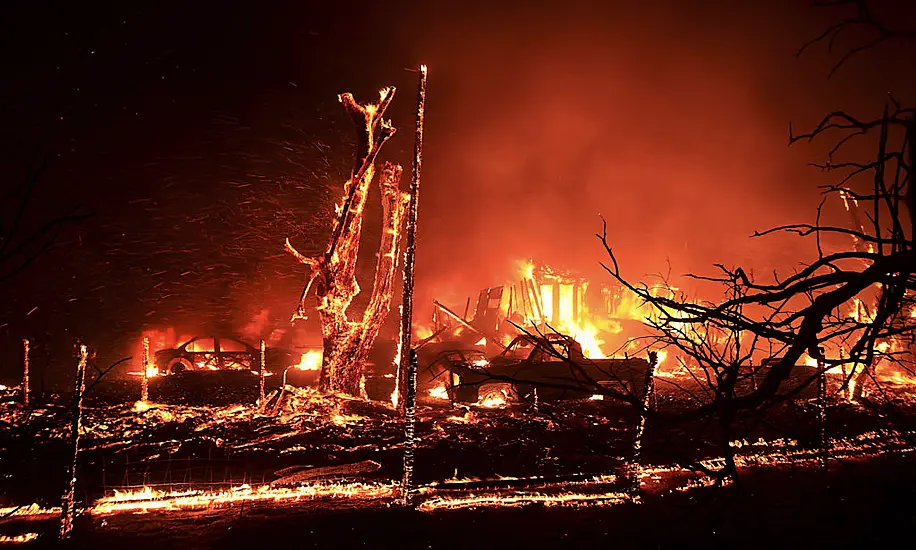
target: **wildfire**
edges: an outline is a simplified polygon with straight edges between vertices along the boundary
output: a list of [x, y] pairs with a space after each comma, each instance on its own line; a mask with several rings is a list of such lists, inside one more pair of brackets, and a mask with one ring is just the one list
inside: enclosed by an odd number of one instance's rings
[[441, 385], [436, 387], [429, 389], [429, 395], [436, 399], [444, 400], [448, 400], [449, 398], [448, 392], [445, 386]]
[[[150, 378], [159, 376], [160, 374], [158, 367], [153, 364], [149, 364], [146, 368], [146, 377]], [[144, 375], [143, 371], [131, 371], [126, 374], [132, 376], [142, 376]], [[205, 369], [206, 366], [203, 362], [198, 365]]]
[[534, 272], [535, 264], [530, 260], [520, 261], [520, 274], [524, 280], [529, 280], [534, 278]]
[[293, 488], [282, 488], [265, 485], [255, 487], [245, 484], [223, 491], [210, 492], [190, 490], [184, 491], [165, 492], [146, 487], [130, 492], [115, 491], [115, 495], [100, 499], [87, 511], [94, 515], [102, 515], [123, 512], [144, 513], [152, 511], [195, 510], [253, 502], [275, 503], [328, 498], [332, 499], [359, 498], [369, 499], [392, 498], [397, 495], [397, 488], [392, 484], [355, 483], [320, 483], [304, 485]]
[[21, 544], [31, 542], [38, 538], [38, 533], [25, 533], [18, 535], [12, 536], [4, 535], [0, 535], [0, 544]]
[[424, 340], [428, 338], [434, 334], [433, 330], [429, 326], [423, 325], [417, 325], [415, 329], [416, 336], [418, 340]]
[[632, 499], [628, 495], [618, 492], [611, 492], [590, 494], [569, 492], [553, 495], [537, 493], [526, 493], [479, 495], [473, 495], [453, 497], [434, 497], [423, 502], [417, 509], [424, 511], [432, 511], [442, 509], [450, 509], [484, 507], [515, 507], [536, 504], [540, 504], [544, 506], [574, 506], [597, 505], [609, 505], [622, 503]]
[[310, 350], [302, 355], [299, 363], [294, 367], [303, 371], [318, 371], [321, 367], [323, 359], [323, 351], [319, 350]]
[[141, 413], [146, 411], [150, 409], [153, 405], [153, 404], [147, 401], [140, 400], [142, 401], [138, 401], [134, 404], [133, 411], [136, 412]]
[[506, 405], [506, 401], [505, 398], [497, 396], [489, 396], [483, 400], [480, 405], [486, 408], [495, 408], [500, 407]]
[[61, 507], [44, 508], [35, 502], [27, 506], [7, 507], [0, 508], [0, 518], [17, 517], [26, 517], [33, 518], [43, 516], [55, 516], [61, 513]]

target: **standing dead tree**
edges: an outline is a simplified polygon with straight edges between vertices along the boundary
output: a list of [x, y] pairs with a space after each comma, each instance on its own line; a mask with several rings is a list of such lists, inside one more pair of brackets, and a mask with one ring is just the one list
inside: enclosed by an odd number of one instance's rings
[[382, 234], [371, 297], [361, 319], [355, 321], [348, 318], [347, 309], [360, 290], [356, 278], [356, 267], [360, 241], [363, 214], [370, 185], [375, 174], [375, 162], [381, 148], [395, 132], [395, 128], [383, 116], [395, 93], [394, 87], [382, 88], [378, 102], [362, 105], [357, 103], [349, 93], [342, 94], [339, 99], [355, 123], [359, 136], [355, 168], [345, 185], [342, 201], [337, 207], [330, 241], [324, 255], [310, 258], [298, 252], [287, 239], [285, 249], [309, 269], [308, 281], [301, 295], [297, 311], [293, 318], [305, 318], [307, 297], [313, 284], [318, 298], [318, 312], [322, 330], [324, 354], [319, 383], [321, 391], [337, 391], [352, 395], [360, 395], [362, 368], [371, 347], [389, 311], [393, 288], [393, 279], [397, 263], [396, 257], [407, 198], [398, 188], [402, 170], [400, 166], [385, 162], [379, 180], [383, 207]]
[[[659, 293], [642, 283], [633, 283], [623, 276], [605, 230], [598, 236], [611, 262], [603, 267], [618, 282], [657, 312], [647, 323], [655, 329], [654, 345], [672, 348], [691, 364], [681, 365], [714, 395], [701, 396], [690, 411], [659, 418], [675, 422], [704, 418], [716, 418], [722, 427], [727, 469], [734, 475], [734, 462], [729, 463], [728, 428], [738, 415], [758, 415], [769, 406], [796, 395], [832, 368], [847, 373], [843, 385], [857, 383], [860, 398], [862, 383], [869, 380], [877, 385], [874, 366], [882, 360], [906, 368], [903, 357], [911, 357], [916, 339], [916, 317], [913, 297], [916, 292], [916, 218], [916, 193], [912, 188], [916, 109], [904, 107], [891, 98], [882, 116], [863, 120], [842, 111], [827, 114], [811, 131], [796, 135], [790, 127], [789, 144], [837, 136], [825, 162], [813, 164], [821, 170], [840, 173], [839, 182], [825, 187], [815, 222], [786, 225], [755, 233], [755, 238], [785, 231], [815, 240], [816, 256], [787, 277], [774, 274], [772, 282], [761, 282], [740, 267], [717, 266], [719, 274], [695, 278], [721, 285], [724, 297], [716, 302], [695, 301], [670, 293]], [[839, 63], [893, 36], [908, 37], [911, 33], [894, 33], [873, 18], [865, 2], [831, 2], [830, 5], [855, 4], [858, 15], [832, 27], [817, 40], [833, 39], [852, 24], [876, 29], [879, 38], [850, 48]], [[822, 224], [825, 203], [832, 197], [839, 197], [853, 218], [853, 227]], [[871, 150], [875, 153], [864, 160], [851, 158], [850, 144], [859, 142], [857, 151]], [[852, 239], [848, 246], [836, 245], [837, 237]]]

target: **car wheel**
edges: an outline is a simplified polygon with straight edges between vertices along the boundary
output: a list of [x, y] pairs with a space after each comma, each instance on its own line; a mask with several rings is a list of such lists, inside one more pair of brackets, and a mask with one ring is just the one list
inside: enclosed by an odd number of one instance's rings
[[175, 358], [169, 362], [168, 368], [168, 372], [172, 374], [180, 374], [189, 370], [192, 368], [192, 364], [187, 359], [181, 358]]

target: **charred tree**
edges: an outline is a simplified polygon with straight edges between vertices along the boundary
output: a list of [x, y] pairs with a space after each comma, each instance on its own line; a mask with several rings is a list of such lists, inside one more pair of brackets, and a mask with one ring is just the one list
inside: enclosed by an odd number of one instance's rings
[[[794, 397], [820, 380], [828, 369], [844, 370], [847, 385], [855, 378], [858, 399], [865, 380], [877, 385], [876, 366], [893, 364], [913, 375], [913, 343], [916, 339], [916, 194], [913, 190], [914, 142], [916, 138], [916, 108], [903, 106], [891, 97], [881, 117], [860, 118], [840, 110], [826, 115], [811, 131], [799, 134], [789, 128], [789, 145], [837, 135], [823, 162], [813, 166], [839, 175], [836, 183], [827, 187], [815, 222], [791, 224], [756, 232], [755, 237], [787, 232], [812, 239], [816, 254], [788, 276], [774, 273], [772, 281], [759, 280], [741, 268], [717, 264], [718, 274], [691, 277], [726, 288], [726, 295], [714, 302], [691, 300], [673, 293], [661, 295], [643, 283], [634, 282], [623, 276], [605, 230], [597, 235], [610, 259], [604, 267], [611, 277], [657, 313], [648, 323], [657, 333], [655, 345], [661, 344], [692, 360], [710, 393], [691, 410], [663, 416], [665, 422], [683, 422], [709, 417], [721, 423], [723, 445], [729, 444], [731, 421], [752, 415], [759, 418], [768, 407]], [[858, 15], [833, 26], [813, 41], [833, 42], [837, 35], [853, 27], [875, 31], [877, 39], [852, 47], [830, 73], [834, 73], [845, 60], [891, 38], [916, 38], [916, 32], [894, 32], [872, 18], [864, 0], [827, 4], [858, 6]], [[833, 196], [841, 198], [852, 217], [852, 227], [824, 225], [820, 220], [824, 203]], [[852, 237], [851, 247], [826, 251], [823, 241], [830, 236]], [[853, 159], [848, 143], [865, 141], [875, 154]], [[726, 467], [734, 469], [731, 450], [725, 447]], [[826, 456], [826, 432], [822, 432], [819, 452]], [[813, 357], [820, 364], [809, 371]]]
[[314, 285], [318, 300], [317, 309], [322, 330], [324, 353], [318, 387], [323, 391], [335, 391], [359, 396], [363, 364], [383, 322], [389, 312], [398, 244], [407, 197], [398, 190], [402, 167], [386, 162], [379, 178], [383, 209], [382, 234], [371, 297], [360, 320], [350, 320], [347, 309], [360, 290], [356, 278], [356, 266], [359, 249], [363, 214], [370, 185], [375, 174], [375, 160], [382, 146], [396, 131], [383, 116], [396, 90], [390, 86], [381, 90], [378, 102], [362, 105], [357, 103], [348, 92], [339, 98], [357, 127], [359, 138], [355, 168], [345, 186], [342, 200], [338, 207], [330, 241], [325, 253], [319, 257], [309, 258], [298, 252], [287, 239], [286, 250], [309, 268], [308, 281], [301, 295], [295, 318], [305, 318], [306, 302], [310, 289]]

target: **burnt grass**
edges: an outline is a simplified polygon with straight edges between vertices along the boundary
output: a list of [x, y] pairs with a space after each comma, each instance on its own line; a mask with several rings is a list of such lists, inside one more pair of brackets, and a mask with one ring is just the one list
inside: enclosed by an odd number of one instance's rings
[[[875, 525], [892, 525], [913, 512], [912, 499], [890, 504], [914, 488], [913, 459], [905, 452], [864, 459], [848, 453], [844, 459], [831, 461], [831, 473], [821, 474], [808, 467], [754, 468], [735, 486], [648, 495], [642, 504], [574, 509], [539, 507], [417, 513], [395, 508], [362, 509], [306, 503], [291, 507], [251, 508], [220, 513], [146, 514], [80, 518], [75, 544], [98, 548], [127, 543], [136, 548], [155, 547], [245, 547], [271, 538], [309, 547], [454, 548], [496, 544], [509, 547], [583, 547], [598, 543], [631, 543], [639, 547], [705, 546], [764, 547], [767, 540], [786, 546], [842, 546], [885, 536]], [[154, 384], [151, 390], [152, 409], [139, 412], [133, 409], [137, 381], [115, 381], [97, 386], [86, 399], [77, 496], [86, 503], [118, 489], [152, 486], [159, 489], [218, 488], [272, 481], [275, 470], [294, 465], [319, 466], [374, 460], [382, 467], [362, 480], [400, 480], [402, 468], [403, 424], [388, 406], [302, 391], [292, 392], [278, 418], [253, 413], [250, 406], [258, 397], [250, 379], [214, 379]], [[420, 485], [448, 480], [611, 473], [621, 474], [631, 453], [637, 417], [630, 408], [599, 401], [582, 401], [497, 408], [453, 407], [438, 401], [424, 401], [419, 408], [415, 479]], [[0, 433], [0, 507], [29, 503], [58, 506], [72, 456], [65, 410], [68, 396], [47, 396], [30, 418]], [[816, 449], [820, 434], [815, 400], [801, 397], [773, 406], [764, 413], [739, 419], [730, 438], [745, 442], [738, 453]], [[829, 437], [851, 441], [870, 433], [866, 447], [892, 449], [890, 434], [912, 429], [913, 402], [902, 387], [862, 406], [831, 397], [826, 417]], [[668, 465], [722, 456], [718, 427], [708, 420], [675, 423], [648, 422], [642, 463]], [[659, 385], [657, 407], [672, 414], [691, 407], [682, 394]], [[6, 422], [24, 413], [8, 393], [0, 409]], [[24, 528], [0, 523], [0, 535]]]

